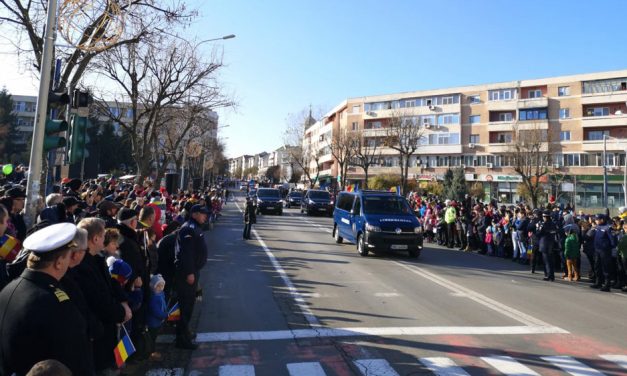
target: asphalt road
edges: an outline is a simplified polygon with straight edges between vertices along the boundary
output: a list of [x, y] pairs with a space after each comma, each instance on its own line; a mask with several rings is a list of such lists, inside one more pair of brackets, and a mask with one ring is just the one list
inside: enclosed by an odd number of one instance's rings
[[243, 196], [227, 204], [217, 225], [207, 236], [210, 249], [208, 264], [200, 277], [205, 299], [198, 305], [198, 349], [192, 353], [188, 364], [181, 364], [189, 375], [420, 375], [627, 375], [627, 294], [604, 293], [588, 288], [587, 282], [543, 282], [541, 274], [532, 275], [527, 268], [506, 260], [427, 246], [418, 260], [400, 254], [360, 257], [353, 244], [336, 244], [331, 236], [332, 219], [327, 217], [308, 217], [295, 209], [285, 209], [283, 216], [259, 215], [252, 240], [242, 241], [242, 220]]

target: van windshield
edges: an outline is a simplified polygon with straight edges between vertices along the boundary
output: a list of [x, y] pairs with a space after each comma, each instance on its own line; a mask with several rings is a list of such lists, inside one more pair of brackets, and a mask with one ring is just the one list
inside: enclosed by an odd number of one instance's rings
[[274, 198], [279, 199], [280, 197], [279, 190], [277, 189], [259, 189], [257, 193], [257, 197]]
[[323, 199], [330, 200], [330, 196], [329, 192], [323, 191], [310, 191], [309, 194], [309, 198], [314, 199]]
[[412, 213], [407, 202], [403, 197], [395, 196], [373, 196], [371, 197], [364, 197], [364, 204], [363, 209], [364, 213], [377, 215], [384, 214], [407, 214]]

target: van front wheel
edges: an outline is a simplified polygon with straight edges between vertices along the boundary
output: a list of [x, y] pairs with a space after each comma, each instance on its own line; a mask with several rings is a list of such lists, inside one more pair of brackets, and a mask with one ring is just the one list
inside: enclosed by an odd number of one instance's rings
[[357, 239], [357, 250], [359, 254], [363, 257], [369, 256], [368, 255], [368, 250], [365, 245], [364, 239], [362, 234], [360, 234]]
[[335, 224], [333, 230], [333, 236], [337, 244], [341, 244], [343, 242], [343, 238], [339, 235], [339, 229], [337, 228], [337, 224]]

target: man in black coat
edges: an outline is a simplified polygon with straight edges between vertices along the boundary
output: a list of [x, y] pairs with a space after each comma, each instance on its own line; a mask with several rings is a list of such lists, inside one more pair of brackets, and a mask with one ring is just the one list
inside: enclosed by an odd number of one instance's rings
[[76, 375], [94, 375], [90, 362], [90, 349], [85, 320], [67, 293], [60, 288], [59, 283], [67, 271], [70, 263], [70, 253], [75, 244], [73, 240], [76, 233], [76, 226], [67, 222], [46, 227], [25, 239], [24, 247], [31, 251], [28, 260], [28, 268], [0, 292], [0, 373], [4, 375], [18, 374], [23, 376], [39, 361], [50, 359], [58, 360], [66, 366]]
[[539, 246], [539, 250], [542, 254], [544, 266], [544, 276], [543, 280], [548, 281], [554, 281], [554, 260], [552, 252], [553, 251], [553, 247], [557, 233], [557, 228], [551, 217], [550, 211], [545, 211], [543, 214], [543, 222], [538, 222], [536, 234], [538, 238]]
[[100, 336], [93, 338], [94, 363], [96, 371], [100, 372], [116, 367], [113, 349], [117, 344], [117, 325], [132, 319], [131, 310], [126, 302], [119, 302], [112, 285], [111, 278], [104, 260], [100, 253], [104, 248], [104, 238], [105, 224], [103, 220], [96, 218], [85, 218], [77, 226], [86, 230], [88, 234], [87, 242], [88, 246], [88, 251], [80, 264], [74, 269], [73, 274], [86, 299], [89, 308], [102, 324], [103, 332]]
[[198, 205], [194, 205], [190, 211], [191, 218], [182, 226], [178, 233], [175, 249], [175, 272], [176, 286], [179, 306], [181, 311], [181, 318], [177, 324], [176, 337], [176, 346], [185, 349], [196, 349], [197, 345], [192, 342], [192, 337], [189, 325], [194, 306], [198, 284], [199, 272], [206, 263], [208, 253], [206, 247], [204, 235], [202, 227], [207, 220], [209, 213], [208, 209], [204, 206]]

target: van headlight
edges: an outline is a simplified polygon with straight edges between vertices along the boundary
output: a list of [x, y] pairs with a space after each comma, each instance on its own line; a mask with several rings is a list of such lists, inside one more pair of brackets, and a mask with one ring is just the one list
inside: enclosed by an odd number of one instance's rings
[[381, 228], [377, 226], [372, 225], [367, 223], [366, 226], [366, 231], [371, 232], [381, 232]]
[[414, 228], [414, 233], [417, 234], [421, 234], [423, 231], [422, 227], [420, 226]]

